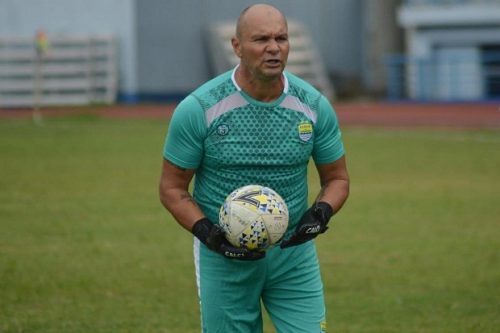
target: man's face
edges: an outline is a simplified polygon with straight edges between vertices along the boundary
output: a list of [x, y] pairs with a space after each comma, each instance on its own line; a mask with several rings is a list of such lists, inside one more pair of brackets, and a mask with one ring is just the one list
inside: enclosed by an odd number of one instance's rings
[[286, 23], [282, 16], [272, 13], [269, 15], [253, 15], [247, 18], [242, 26], [239, 38], [233, 41], [233, 45], [235, 52], [241, 59], [241, 65], [246, 70], [251, 73], [254, 78], [261, 80], [268, 80], [280, 77], [286, 65], [289, 51], [288, 31]]

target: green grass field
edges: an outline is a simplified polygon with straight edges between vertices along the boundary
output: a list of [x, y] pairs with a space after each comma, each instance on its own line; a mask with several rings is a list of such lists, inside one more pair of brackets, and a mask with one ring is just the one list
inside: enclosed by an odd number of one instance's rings
[[[166, 123], [161, 120], [112, 120], [90, 115], [45, 119], [41, 127], [26, 119], [0, 119], [0, 332], [135, 332], [199, 332], [199, 314], [192, 256], [192, 237], [172, 220], [158, 202], [157, 188]], [[343, 211], [336, 216], [328, 233], [318, 239], [328, 310], [329, 332], [378, 333], [403, 332], [462, 333], [500, 331], [500, 133], [484, 131], [392, 130], [344, 128], [344, 133], [352, 182], [350, 198]], [[311, 168], [311, 192], [317, 192], [318, 185], [315, 172]], [[267, 332], [274, 332], [266, 318]]]

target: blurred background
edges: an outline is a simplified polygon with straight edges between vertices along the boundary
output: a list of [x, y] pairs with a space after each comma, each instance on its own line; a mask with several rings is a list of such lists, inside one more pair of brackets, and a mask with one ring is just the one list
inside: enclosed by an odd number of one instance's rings
[[[59, 105], [120, 102], [125, 103], [177, 101], [209, 78], [235, 65], [229, 41], [234, 29], [234, 22], [242, 8], [256, 1], [200, 0], [173, 1], [155, 0], [140, 1], [136, 0], [0, 0], [0, 107], [28, 106], [37, 103], [44, 105]], [[275, 0], [267, 2], [283, 10], [290, 22], [292, 50], [288, 69], [306, 78], [332, 98], [348, 100], [360, 98], [429, 101], [484, 101], [500, 97], [500, 0], [316, 0], [304, 1]]]

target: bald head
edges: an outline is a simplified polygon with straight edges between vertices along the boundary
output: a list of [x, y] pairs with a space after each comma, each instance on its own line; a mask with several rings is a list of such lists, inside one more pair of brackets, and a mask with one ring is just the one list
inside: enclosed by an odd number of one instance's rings
[[282, 74], [286, 65], [289, 51], [288, 28], [285, 16], [279, 10], [272, 6], [264, 4], [257, 4], [249, 7], [242, 11], [237, 24], [236, 35], [231, 38], [231, 42], [235, 55], [241, 60], [235, 76], [241, 88], [255, 98], [261, 100], [271, 92], [273, 98], [280, 95], [283, 91], [282, 80]]
[[237, 21], [236, 28], [236, 37], [241, 38], [243, 33], [257, 24], [261, 20], [275, 20], [282, 21], [287, 27], [286, 17], [276, 8], [270, 5], [264, 4], [255, 4], [249, 6], [242, 11]]

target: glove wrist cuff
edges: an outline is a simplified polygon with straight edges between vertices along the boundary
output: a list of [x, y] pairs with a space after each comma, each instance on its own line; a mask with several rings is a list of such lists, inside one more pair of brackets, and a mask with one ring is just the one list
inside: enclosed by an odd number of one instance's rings
[[333, 209], [331, 205], [325, 202], [321, 201], [320, 201], [316, 203], [316, 207], [318, 207], [321, 211], [325, 220], [325, 221], [327, 224], [333, 215]]
[[208, 218], [204, 217], [196, 222], [193, 226], [191, 231], [193, 235], [199, 239], [199, 240], [205, 244], [210, 233], [210, 232], [214, 225], [212, 224]]

